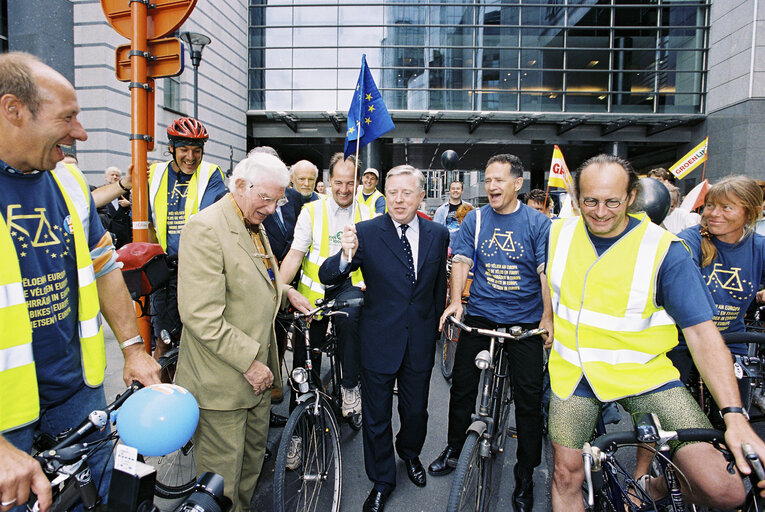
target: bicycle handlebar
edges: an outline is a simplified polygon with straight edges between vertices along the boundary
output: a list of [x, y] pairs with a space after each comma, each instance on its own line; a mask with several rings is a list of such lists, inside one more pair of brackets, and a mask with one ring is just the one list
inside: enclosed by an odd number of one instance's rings
[[529, 337], [547, 333], [546, 329], [540, 328], [525, 330], [518, 326], [511, 327], [508, 332], [487, 329], [468, 326], [455, 318], [454, 316], [450, 316], [446, 319], [464, 331], [490, 337], [495, 337], [505, 339], [521, 340]]
[[278, 314], [277, 316], [283, 320], [302, 319], [308, 318], [320, 313], [328, 311], [332, 314], [333, 313], [346, 308], [355, 307], [361, 307], [364, 303], [364, 298], [354, 298], [343, 301], [337, 300], [322, 301], [320, 298], [315, 303], [316, 307], [307, 313], [301, 313], [297, 311], [285, 314]]
[[[680, 429], [673, 432], [671, 431], [665, 432], [671, 436], [663, 441], [676, 440], [680, 442], [724, 442], [724, 432], [713, 429], [700, 429]], [[616, 450], [619, 445], [639, 443], [638, 434], [634, 429], [630, 431], [623, 431], [606, 434], [595, 439], [591, 444], [592, 447], [597, 448], [602, 452], [610, 453]]]
[[753, 343], [761, 346], [765, 346], [765, 333], [749, 331], [742, 332], [727, 333], [721, 334], [726, 345], [735, 344], [749, 344]]

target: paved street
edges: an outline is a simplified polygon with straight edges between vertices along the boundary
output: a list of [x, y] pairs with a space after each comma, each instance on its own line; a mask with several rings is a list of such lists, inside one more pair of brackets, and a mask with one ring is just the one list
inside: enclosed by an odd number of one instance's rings
[[[386, 510], [412, 512], [445, 510], [453, 474], [438, 478], [429, 476], [426, 488], [417, 488], [409, 481], [403, 464], [399, 462], [397, 478], [398, 485], [386, 505]], [[341, 425], [343, 480], [342, 511], [354, 512], [359, 511], [364, 500], [372, 488], [364, 470], [362, 438], [361, 432], [356, 433], [346, 425]], [[446, 421], [449, 387], [436, 366], [431, 379], [428, 434], [421, 458], [426, 467], [440, 452], [446, 444]], [[510, 438], [507, 443], [506, 455], [497, 459], [497, 471], [501, 484], [496, 510], [512, 510], [511, 495], [514, 486], [512, 472], [516, 440]], [[108, 367], [105, 388], [108, 401], [124, 388], [122, 380], [122, 358], [112, 333], [106, 325]], [[535, 511], [550, 511], [549, 494], [551, 458], [549, 451], [549, 442], [545, 444], [542, 464], [535, 473]], [[273, 459], [265, 465], [252, 505], [252, 511], [271, 511], [272, 505]], [[271, 429], [268, 444], [275, 455], [281, 435], [281, 429]], [[277, 412], [287, 416], [288, 400], [286, 395], [284, 402], [273, 409]], [[398, 417], [394, 413], [394, 433], [399, 428]], [[165, 510], [170, 509], [171, 503], [157, 504]]]
[[[397, 486], [386, 505], [386, 510], [393, 512], [428, 512], [445, 510], [453, 474], [438, 478], [429, 476], [426, 488], [417, 488], [409, 481], [403, 463], [398, 463]], [[358, 512], [371, 487], [364, 470], [363, 457], [362, 435], [351, 430], [349, 426], [341, 425], [341, 436], [343, 476], [342, 512]], [[435, 366], [431, 379], [428, 434], [421, 458], [425, 467], [439, 454], [446, 442], [446, 420], [449, 386], [442, 376], [439, 368]], [[493, 509], [499, 511], [512, 511], [511, 496], [514, 486], [512, 473], [516, 443], [511, 437], [507, 442], [505, 454], [497, 459], [494, 467], [501, 485]], [[125, 388], [122, 379], [122, 358], [113, 335], [106, 325], [107, 365], [105, 385], [107, 402]], [[535, 512], [551, 511], [549, 492], [552, 472], [552, 461], [549, 441], [545, 440], [542, 463], [535, 473]], [[265, 464], [252, 504], [252, 511], [267, 512], [272, 509], [273, 459]], [[281, 429], [271, 429], [268, 444], [275, 456], [281, 436]], [[623, 412], [623, 420], [618, 426], [609, 426], [609, 431], [624, 429], [630, 426], [629, 418]], [[274, 407], [275, 412], [287, 415], [288, 399], [286, 395], [283, 403]], [[157, 499], [157, 505], [164, 511], [173, 510], [174, 503]], [[630, 468], [633, 455], [631, 450], [624, 450], [624, 461]], [[765, 433], [765, 423], [758, 423], [755, 428], [761, 436]], [[394, 433], [399, 427], [397, 415], [394, 414]]]

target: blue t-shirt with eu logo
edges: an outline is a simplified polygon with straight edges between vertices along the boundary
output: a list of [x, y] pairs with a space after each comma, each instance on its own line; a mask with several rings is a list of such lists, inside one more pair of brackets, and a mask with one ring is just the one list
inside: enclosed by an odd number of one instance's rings
[[[178, 254], [180, 235], [186, 222], [185, 213], [188, 185], [193, 175], [182, 172], [175, 172], [168, 168], [168, 174], [167, 229], [167, 254]], [[220, 198], [227, 194], [228, 190], [225, 185], [222, 172], [218, 166], [211, 174], [209, 181], [205, 190], [199, 207], [200, 211], [215, 202]]]
[[474, 275], [466, 311], [470, 315], [483, 317], [501, 324], [514, 323], [531, 323], [540, 321], [543, 309], [539, 270], [545, 264], [548, 237], [551, 221], [545, 215], [519, 202], [519, 208], [513, 213], [499, 214], [488, 205], [481, 208], [481, 217], [477, 248], [475, 247], [476, 209], [468, 212], [452, 245], [452, 252], [473, 259], [475, 263], [473, 270]]
[[[74, 238], [70, 216], [59, 188], [50, 171], [24, 174], [12, 169], [0, 160], [0, 213], [9, 229], [18, 257], [33, 335], [33, 350], [38, 382], [41, 407], [58, 404], [64, 401], [84, 385], [77, 325], [78, 305], [78, 285]], [[88, 239], [91, 251], [97, 246], [105, 232], [91, 198]]]
[[[761, 285], [765, 284], [765, 237], [756, 233], [752, 233], [743, 239], [733, 244], [723, 242], [712, 236], [712, 242], [717, 250], [717, 255], [709, 265], [700, 269], [703, 278], [718, 310], [713, 319], [721, 333], [745, 331], [744, 316]], [[678, 235], [690, 248], [694, 263], [700, 267], [701, 257], [701, 242], [700, 225], [682, 230]], [[733, 353], [746, 353], [746, 345], [733, 345], [729, 347]]]

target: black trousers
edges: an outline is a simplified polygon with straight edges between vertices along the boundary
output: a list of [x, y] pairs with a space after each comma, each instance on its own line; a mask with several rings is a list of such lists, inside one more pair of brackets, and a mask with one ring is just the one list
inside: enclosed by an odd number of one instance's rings
[[[532, 469], [541, 463], [542, 425], [541, 400], [543, 385], [543, 341], [540, 335], [518, 341], [505, 341], [506, 352], [509, 361], [515, 408], [515, 420], [518, 438], [517, 461], [522, 468]], [[467, 436], [466, 432], [471, 422], [471, 414], [475, 411], [475, 407], [481, 371], [475, 366], [474, 359], [481, 350], [489, 349], [490, 339], [480, 335], [461, 332], [458, 340], [451, 385], [448, 422], [448, 444], [454, 448], [460, 450]], [[497, 324], [481, 317], [466, 315], [464, 323], [470, 326], [493, 329], [518, 325], [525, 329], [536, 328], [539, 324]]]
[[398, 379], [398, 410], [401, 426], [396, 436], [395, 449], [401, 459], [411, 459], [420, 455], [426, 437], [428, 416], [427, 409], [431, 371], [417, 372], [411, 369], [408, 362], [408, 355], [406, 355], [397, 373], [393, 374], [378, 373], [365, 368], [361, 374], [364, 457], [365, 469], [368, 477], [374, 484], [374, 488], [384, 493], [392, 491], [396, 484], [396, 470], [392, 426], [393, 385]]

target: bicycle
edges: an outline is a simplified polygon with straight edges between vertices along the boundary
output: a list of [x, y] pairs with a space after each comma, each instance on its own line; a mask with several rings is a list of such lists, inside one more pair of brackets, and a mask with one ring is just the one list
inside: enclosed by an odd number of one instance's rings
[[[749, 414], [751, 423], [765, 420], [765, 353], [765, 333], [757, 331], [743, 331], [745, 332], [726, 333], [722, 334], [723, 339], [727, 345], [746, 344], [750, 347], [746, 355], [738, 354], [732, 354], [736, 379], [743, 383], [741, 395], [743, 407]], [[707, 415], [714, 426], [718, 427], [723, 424], [716, 405], [702, 378], [694, 367], [691, 371], [688, 387], [690, 392], [699, 404], [703, 412]]]
[[[709, 442], [724, 455], [728, 465], [728, 471], [732, 472], [734, 464], [733, 456], [724, 445], [724, 432], [713, 429], [680, 429], [676, 431], [663, 431], [655, 414], [637, 413], [632, 416], [635, 429], [601, 435], [585, 445], [582, 452], [584, 462], [585, 482], [582, 488], [587, 511], [607, 512], [626, 511], [663, 511], [682, 512], [688, 509], [682, 496], [680, 482], [684, 477], [671, 461], [669, 441], [690, 442]], [[617, 451], [622, 446], [637, 446], [646, 447], [644, 443], [656, 443], [652, 468], [653, 476], [664, 478], [669, 495], [655, 501], [614, 456]], [[744, 506], [746, 512], [761, 510], [756, 493], [756, 483], [765, 478], [759, 458], [746, 444], [742, 447], [753, 470], [751, 478], [753, 489], [748, 492]], [[698, 510], [693, 504], [691, 510]]]
[[[341, 377], [341, 367], [334, 361], [338, 343], [332, 316], [345, 314], [341, 309], [361, 306], [364, 299], [353, 299], [346, 301], [316, 301], [316, 308], [306, 313], [292, 312], [290, 316], [292, 320], [288, 332], [288, 339], [293, 338], [297, 328], [305, 335], [306, 367], [293, 368], [289, 383], [298, 394], [297, 405], [290, 415], [281, 437], [274, 467], [274, 510], [278, 512], [293, 511], [339, 511], [342, 489], [342, 465], [338, 419], [342, 402], [340, 387]], [[313, 349], [327, 355], [330, 363], [328, 387], [314, 380], [312, 369], [311, 351], [307, 320], [318, 313], [330, 318], [326, 341], [323, 346]], [[353, 430], [358, 431], [362, 425], [362, 414], [355, 414], [346, 419]]]
[[[154, 291], [166, 289], [172, 275], [177, 274], [177, 256], [168, 256], [158, 244], [152, 244], [135, 242], [123, 246], [118, 252], [119, 258], [124, 264], [122, 271], [125, 282], [132, 299], [139, 304], [142, 316], [149, 316], [149, 297]], [[187, 444], [175, 452], [161, 457], [144, 457], [145, 462], [157, 468], [157, 480], [154, 490], [156, 497], [173, 500], [190, 495], [197, 480], [193, 449], [193, 441], [189, 440]], [[166, 383], [173, 383], [179, 354], [179, 340], [172, 337], [168, 331], [163, 329], [160, 333], [160, 340], [155, 340], [157, 348], [162, 346], [162, 355], [157, 359], [160, 366], [160, 381]]]
[[470, 327], [462, 323], [452, 316], [447, 319], [463, 331], [490, 337], [489, 349], [481, 351], [475, 358], [475, 364], [483, 372], [480, 388], [478, 411], [472, 415], [472, 423], [468, 429], [468, 433], [458, 460], [447, 506], [447, 512], [468, 511], [483, 512], [489, 510], [492, 497], [492, 460], [498, 453], [503, 453], [505, 441], [509, 432], [513, 430], [509, 427], [510, 405], [513, 400], [508, 361], [505, 352], [505, 340], [515, 341], [546, 333], [544, 329], [525, 330], [518, 326], [509, 328], [509, 332]]
[[[36, 448], [41, 450], [34, 456], [51, 482], [52, 500], [51, 512], [64, 512], [81, 503], [85, 510], [101, 511], [118, 509], [123, 510], [126, 502], [134, 504], [131, 510], [158, 511], [150, 497], [143, 495], [139, 486], [114, 485], [114, 474], [110, 490], [111, 498], [109, 507], [103, 505], [103, 499], [98, 493], [98, 486], [92, 478], [88, 460], [97, 451], [117, 443], [120, 437], [116, 430], [96, 442], [79, 442], [84, 438], [94, 432], [108, 427], [110, 421], [114, 422], [117, 412], [134, 393], [144, 386], [135, 381], [131, 386], [103, 409], [92, 411], [75, 429], [68, 429], [58, 435], [55, 439], [49, 436], [38, 437], [35, 441]], [[206, 472], [198, 482], [193, 482], [191, 494], [175, 511], [222, 512], [231, 509], [231, 502], [223, 494], [223, 484], [221, 476]], [[32, 493], [26, 507], [30, 511], [38, 511], [40, 506]], [[142, 478], [151, 478], [150, 473], [144, 473]]]

